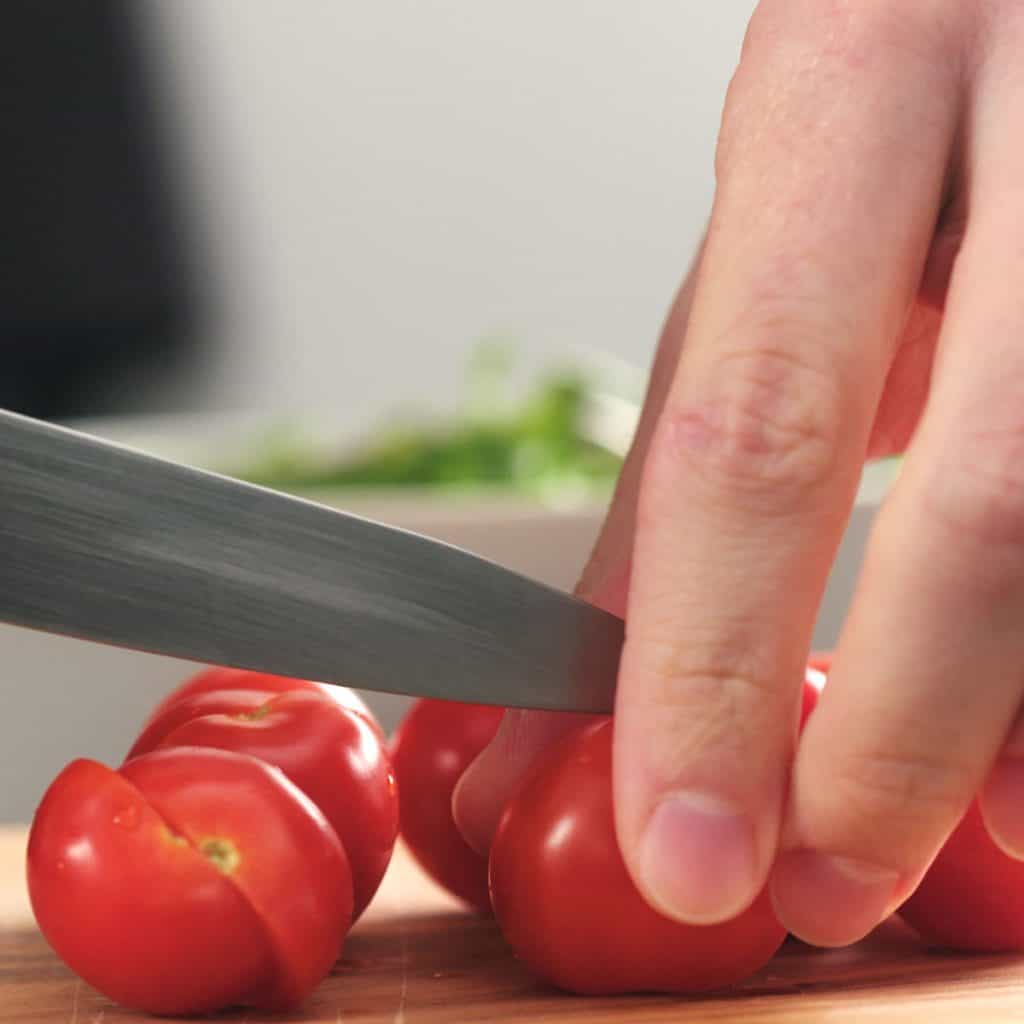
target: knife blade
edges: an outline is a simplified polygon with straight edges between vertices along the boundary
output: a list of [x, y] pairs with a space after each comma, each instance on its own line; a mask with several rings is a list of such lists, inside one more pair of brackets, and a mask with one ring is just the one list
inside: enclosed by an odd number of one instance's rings
[[293, 496], [179, 464], [56, 425], [0, 409], [0, 621], [99, 642], [203, 662], [409, 695], [537, 709], [610, 712], [624, 632], [620, 618], [452, 545]]

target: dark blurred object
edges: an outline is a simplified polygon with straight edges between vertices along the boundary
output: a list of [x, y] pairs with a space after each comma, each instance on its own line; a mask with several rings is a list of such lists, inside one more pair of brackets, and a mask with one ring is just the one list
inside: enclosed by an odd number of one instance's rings
[[143, 35], [131, 0], [2, 0], [0, 10], [0, 405], [47, 419], [117, 412], [134, 406], [140, 382], [157, 379], [189, 356], [197, 326], [199, 303], [174, 176], [155, 84], [150, 78]]

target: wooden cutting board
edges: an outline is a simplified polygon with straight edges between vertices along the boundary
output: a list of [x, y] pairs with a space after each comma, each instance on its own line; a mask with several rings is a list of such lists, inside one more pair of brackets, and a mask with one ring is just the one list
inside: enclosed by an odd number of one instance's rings
[[[945, 955], [926, 951], [907, 929], [894, 921], [854, 948], [835, 951], [814, 950], [791, 941], [766, 968], [729, 993], [702, 998], [635, 997], [586, 999], [564, 995], [539, 984], [512, 958], [493, 923], [463, 912], [416, 869], [405, 852], [399, 850], [375, 903], [347, 940], [343, 961], [300, 1010], [282, 1017], [242, 1010], [216, 1015], [216, 1020], [235, 1024], [282, 1021], [328, 1024], [415, 1024], [540, 1021], [642, 1024], [657, 1022], [815, 1022], [872, 1021], [880, 1024], [1024, 1021], [1024, 957]], [[25, 829], [0, 829], [0, 1021], [4, 1024], [115, 1024], [158, 1020], [120, 1008], [74, 977], [49, 949], [33, 924], [23, 881]]]

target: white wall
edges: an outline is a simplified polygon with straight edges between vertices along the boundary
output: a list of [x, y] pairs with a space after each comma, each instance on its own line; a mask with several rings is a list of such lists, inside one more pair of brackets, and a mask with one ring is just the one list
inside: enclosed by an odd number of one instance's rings
[[156, 54], [164, 61], [225, 302], [219, 350], [206, 374], [179, 397], [186, 407], [316, 406], [454, 393], [466, 349], [484, 333], [511, 334], [537, 358], [559, 353], [566, 344], [588, 344], [646, 366], [665, 312], [702, 228], [712, 193], [712, 158], [721, 105], [754, 0], [722, 0], [714, 4], [660, 0], [508, 0], [147, 0]]
[[[222, 290], [222, 318], [209, 367], [165, 399], [165, 405], [196, 409], [328, 406], [382, 411], [394, 403], [429, 395], [443, 402], [455, 393], [466, 350], [483, 334], [514, 335], [537, 360], [583, 343], [646, 366], [666, 310], [704, 224], [712, 192], [712, 157], [721, 104], [754, 0], [503, 0], [138, 0], [152, 17], [153, 50], [165, 69], [216, 279]], [[153, 700], [187, 671], [179, 662], [0, 628], [0, 664], [7, 711], [0, 721], [0, 821], [28, 818], [50, 778], [73, 756], [88, 755], [116, 763]], [[495, 554], [534, 572], [527, 550]], [[829, 642], [837, 627], [834, 609], [823, 623], [818, 642]], [[833, 591], [840, 608], [851, 584], [848, 569]], [[566, 564], [555, 581], [568, 587], [574, 570]], [[579, 563], [590, 537], [580, 536]], [[848, 560], [859, 561], [859, 539]]]

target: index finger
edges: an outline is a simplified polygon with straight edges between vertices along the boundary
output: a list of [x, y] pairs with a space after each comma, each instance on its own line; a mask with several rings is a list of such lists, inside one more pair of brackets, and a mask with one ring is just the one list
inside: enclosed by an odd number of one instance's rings
[[615, 777], [617, 828], [623, 855], [640, 890], [664, 914], [696, 924], [723, 920], [743, 910], [765, 884], [778, 839], [782, 797], [795, 735], [799, 689], [818, 603], [855, 494], [872, 424], [902, 322], [916, 292], [938, 211], [956, 117], [954, 77], [920, 55], [918, 25], [881, 4], [833, 5], [792, 2], [763, 6], [756, 15], [728, 99], [719, 150], [717, 195], [683, 354], [647, 457], [638, 507], [633, 571], [616, 717]]

